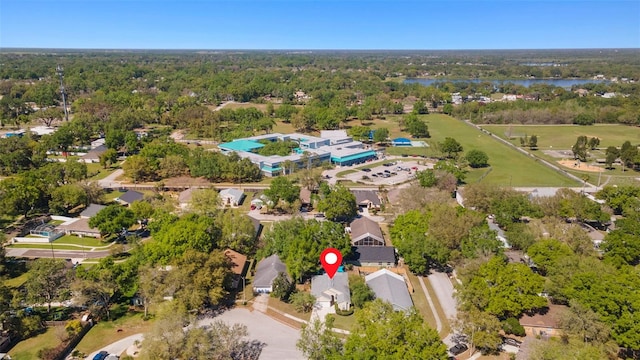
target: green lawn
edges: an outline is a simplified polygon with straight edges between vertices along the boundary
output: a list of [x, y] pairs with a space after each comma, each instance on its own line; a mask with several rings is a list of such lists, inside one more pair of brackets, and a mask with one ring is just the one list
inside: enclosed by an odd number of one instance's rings
[[[428, 143], [442, 142], [445, 137], [452, 137], [462, 144], [465, 151], [476, 149], [484, 151], [488, 155], [491, 171], [483, 178], [483, 182], [506, 186], [580, 186], [576, 182], [539, 163], [535, 160], [500, 142], [492, 137], [461, 121], [445, 115], [436, 114], [424, 116], [429, 128], [432, 137]], [[476, 181], [489, 169], [477, 169], [469, 172], [467, 179], [467, 184]]]
[[119, 168], [118, 164], [108, 167], [104, 170], [103, 166], [98, 163], [87, 163], [87, 172], [91, 180], [100, 180], [106, 177], [114, 171]]
[[568, 125], [482, 125], [483, 128], [502, 138], [509, 140], [516, 145], [520, 144], [519, 137], [526, 135], [530, 136], [535, 134], [538, 139], [538, 145], [541, 150], [554, 148], [561, 149], [570, 149], [575, 143], [578, 136], [584, 135], [590, 138], [595, 136], [601, 140], [599, 148], [605, 148], [609, 146], [620, 146], [627, 140], [634, 144], [640, 143], [640, 127], [636, 127], [613, 124], [599, 124], [590, 126]]
[[121, 317], [113, 321], [102, 321], [96, 324], [85, 336], [76, 347], [81, 353], [88, 354], [94, 351], [98, 350], [107, 345], [119, 340], [135, 334], [148, 332], [153, 324], [153, 320], [144, 321], [142, 313], [127, 313]]
[[24, 284], [27, 280], [29, 276], [26, 272], [16, 277], [4, 280], [4, 285], [11, 288], [18, 288]]
[[[408, 272], [408, 277], [414, 290], [414, 293], [410, 294], [415, 307], [423, 317], [428, 324], [434, 329], [437, 329], [435, 317], [433, 313], [419, 281], [416, 275]], [[446, 336], [450, 330], [449, 322], [442, 309], [428, 279], [424, 279], [425, 286], [430, 293], [430, 295], [442, 324], [442, 328], [440, 332], [441, 335]]]
[[56, 346], [61, 342], [58, 338], [54, 327], [49, 327], [46, 332], [37, 336], [21, 341], [8, 352], [12, 359], [17, 360], [27, 360], [38, 359], [37, 354], [39, 350], [46, 348], [51, 348]]
[[[334, 318], [334, 322], [333, 327], [336, 328], [344, 330], [351, 331], [352, 330], [354, 325], [355, 325], [355, 312], [354, 313], [354, 314], [347, 316], [343, 316], [335, 314], [329, 314], [328, 316]], [[357, 313], [358, 309], [355, 310]]]
[[54, 241], [54, 245], [73, 244], [78, 245], [82, 245], [88, 247], [103, 247], [109, 245], [109, 244], [99, 239], [89, 237], [85, 237], [81, 238], [73, 235], [66, 235]]
[[8, 247], [15, 248], [38, 249], [51, 249], [52, 246], [54, 249], [63, 250], [77, 250], [79, 251], [83, 249], [80, 247], [68, 245], [51, 245], [50, 243], [34, 244], [29, 244], [20, 243], [16, 244], [13, 244]]
[[106, 194], [105, 195], [104, 197], [107, 202], [115, 201], [115, 199], [121, 196], [121, 195], [125, 193], [122, 191], [117, 191], [115, 190], [111, 192]]
[[306, 313], [302, 313], [295, 310], [295, 307], [291, 304], [285, 303], [276, 298], [270, 297], [268, 302], [268, 306], [280, 311], [291, 315], [298, 318], [308, 321], [310, 320], [311, 312]]

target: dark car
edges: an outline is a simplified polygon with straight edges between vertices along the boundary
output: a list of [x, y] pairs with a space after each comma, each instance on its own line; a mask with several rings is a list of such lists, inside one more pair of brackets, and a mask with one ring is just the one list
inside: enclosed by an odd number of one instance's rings
[[509, 338], [504, 338], [503, 341], [504, 344], [507, 345], [511, 345], [516, 347], [520, 347], [521, 343], [521, 342], [515, 339]]
[[100, 352], [96, 354], [93, 358], [93, 360], [103, 360], [110, 354], [106, 351], [100, 351]]
[[460, 354], [467, 350], [469, 348], [464, 344], [457, 344], [452, 347], [449, 350], [450, 353], [455, 356]]
[[361, 170], [365, 172], [371, 172], [371, 169], [369, 168], [362, 168]]

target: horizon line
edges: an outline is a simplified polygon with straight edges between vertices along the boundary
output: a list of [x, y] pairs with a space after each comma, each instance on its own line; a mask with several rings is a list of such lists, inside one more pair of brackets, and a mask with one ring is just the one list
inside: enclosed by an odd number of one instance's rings
[[430, 51], [540, 51], [593, 50], [606, 50], [610, 51], [627, 50], [640, 50], [640, 47], [607, 47], [601, 48], [597, 47], [589, 48], [475, 48], [457, 49], [453, 48], [447, 49], [385, 49], [381, 48], [375, 49], [357, 49], [337, 48], [333, 49], [329, 48], [311, 48], [307, 49], [299, 48], [261, 48], [263, 49], [255, 48], [193, 48], [105, 48], [57, 47], [0, 47], [0, 52], [13, 51], [48, 51], [59, 50], [70, 51], [183, 51], [187, 52], [206, 51], [226, 52], [237, 51], [247, 51], [264, 52], [268, 51], [283, 52], [328, 52], [332, 51], [337, 52], [343, 51], [364, 52], [368, 51], [375, 52], [386, 52], [417, 51], [425, 52]]

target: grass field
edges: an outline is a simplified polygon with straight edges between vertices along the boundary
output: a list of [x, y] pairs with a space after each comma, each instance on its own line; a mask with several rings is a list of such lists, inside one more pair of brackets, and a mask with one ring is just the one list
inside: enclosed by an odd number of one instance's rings
[[[519, 137], [526, 135], [530, 136], [535, 134], [538, 138], [538, 145], [541, 150], [553, 148], [562, 149], [570, 149], [575, 143], [578, 136], [584, 135], [589, 138], [596, 137], [600, 139], [600, 148], [605, 148], [609, 146], [620, 146], [627, 140], [634, 144], [640, 143], [640, 127], [636, 127], [613, 124], [599, 124], [590, 126], [568, 125], [482, 125], [482, 127], [500, 137], [510, 141], [516, 145], [520, 145]], [[508, 138], [510, 133], [511, 139]]]
[[109, 244], [104, 242], [99, 239], [88, 237], [81, 238], [76, 236], [70, 235], [66, 235], [54, 241], [54, 245], [72, 244], [85, 246], [90, 247], [103, 247]]
[[[144, 321], [142, 313], [133, 313], [125, 312], [122, 316], [112, 321], [102, 321], [98, 323], [90, 330], [76, 347], [81, 352], [85, 354], [89, 354], [94, 351], [98, 350], [105, 346], [114, 342], [135, 334], [148, 332], [153, 324], [152, 320]], [[122, 309], [113, 309], [117, 316], [119, 310], [125, 310], [126, 306], [120, 305]]]
[[[483, 178], [483, 182], [507, 186], [579, 186], [579, 184], [530, 158], [510, 147], [468, 125], [461, 121], [445, 115], [434, 114], [425, 116], [431, 135], [429, 143], [440, 142], [446, 137], [454, 137], [464, 148], [465, 152], [474, 149], [482, 150], [488, 155], [491, 171]], [[476, 169], [470, 171], [467, 176], [467, 184], [477, 181], [489, 169]]]
[[54, 327], [49, 327], [45, 333], [39, 335], [20, 342], [8, 352], [12, 359], [17, 360], [30, 360], [39, 358], [37, 354], [39, 350], [46, 348], [51, 348], [56, 346], [61, 342], [58, 338]]

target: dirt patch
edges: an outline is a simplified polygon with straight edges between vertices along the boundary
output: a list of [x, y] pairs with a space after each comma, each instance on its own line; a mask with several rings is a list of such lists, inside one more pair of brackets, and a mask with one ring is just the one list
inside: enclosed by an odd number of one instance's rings
[[574, 160], [562, 160], [557, 162], [564, 167], [582, 171], [595, 172], [604, 172], [604, 168], [587, 164]]

